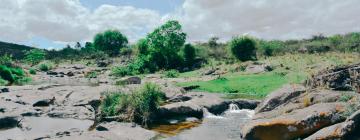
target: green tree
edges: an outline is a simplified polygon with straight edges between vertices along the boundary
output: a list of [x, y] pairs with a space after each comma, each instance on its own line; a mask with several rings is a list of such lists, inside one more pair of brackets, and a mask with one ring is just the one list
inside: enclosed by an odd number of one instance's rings
[[115, 56], [119, 54], [120, 53], [120, 49], [127, 46], [128, 42], [128, 40], [120, 31], [116, 30], [108, 30], [102, 33], [98, 33], [94, 38], [94, 45], [97, 50], [99, 50], [103, 51], [109, 55], [111, 56]]
[[236, 37], [231, 40], [229, 44], [229, 46], [233, 55], [238, 59], [241, 61], [244, 61], [256, 59], [256, 41], [253, 39], [247, 36], [242, 36], [240, 37]]
[[27, 52], [26, 51], [25, 57], [25, 61], [31, 64], [31, 65], [35, 65], [39, 63], [45, 59], [45, 56], [46, 54], [44, 50], [37, 49], [33, 49], [31, 50]]
[[195, 62], [196, 52], [194, 47], [190, 44], [186, 44], [184, 47], [184, 61], [185, 65], [190, 67], [193, 66], [194, 62]]
[[182, 61], [180, 55], [179, 57], [179, 52], [181, 48], [184, 44], [186, 39], [186, 33], [183, 32], [181, 26], [178, 21], [168, 21], [163, 25], [153, 31], [152, 33], [148, 34], [147, 38], [146, 39], [148, 55], [150, 55], [150, 61], [155, 64], [158, 68], [171, 69], [172, 69], [176, 68], [180, 66]]

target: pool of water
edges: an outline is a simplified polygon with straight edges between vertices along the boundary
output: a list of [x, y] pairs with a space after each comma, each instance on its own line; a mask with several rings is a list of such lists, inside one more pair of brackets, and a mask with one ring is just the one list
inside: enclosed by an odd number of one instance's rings
[[0, 131], [0, 135], [1, 137], [0, 139], [6, 139], [4, 140], [11, 139], [15, 140], [28, 139], [32, 139], [46, 137], [49, 135], [57, 135], [55, 134], [59, 132], [61, 133], [66, 131], [71, 132], [78, 132], [87, 131], [87, 130], [93, 123], [93, 121], [88, 120], [66, 119], [60, 119], [45, 117], [26, 117], [22, 120], [23, 124], [23, 128], [22, 129], [18, 128], [16, 128]]

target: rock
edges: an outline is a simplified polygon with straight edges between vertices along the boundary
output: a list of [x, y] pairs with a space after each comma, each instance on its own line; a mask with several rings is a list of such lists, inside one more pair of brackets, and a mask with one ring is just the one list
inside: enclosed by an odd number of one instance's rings
[[203, 73], [203, 75], [210, 75], [216, 72], [217, 69], [212, 69], [210, 70], [209, 70]]
[[100, 125], [96, 127], [96, 130], [99, 131], [110, 131], [105, 127]]
[[72, 71], [69, 71], [66, 75], [69, 77], [71, 77], [75, 75]]
[[2, 88], [0, 91], [0, 93], [10, 92], [9, 89], [10, 88]]
[[269, 94], [260, 104], [255, 110], [256, 113], [270, 111], [279, 106], [282, 104], [283, 104], [290, 101], [290, 99], [297, 97], [301, 94], [305, 92], [305, 87], [301, 85], [286, 85], [281, 88]]
[[201, 86], [197, 85], [192, 85], [190, 86], [181, 87], [186, 91], [188, 91], [199, 88]]
[[53, 99], [45, 99], [38, 101], [32, 105], [34, 106], [32, 107], [46, 107], [50, 105], [53, 105], [55, 100], [55, 97], [51, 98]]
[[98, 60], [96, 63], [98, 67], [106, 67], [112, 63], [112, 61], [107, 59], [105, 60]]
[[20, 121], [21, 121], [19, 117], [11, 116], [7, 116], [3, 117], [0, 117], [0, 130], [9, 129], [14, 128], [19, 126]]
[[329, 139], [354, 139], [352, 140], [359, 139], [360, 137], [360, 110], [358, 110], [358, 111], [354, 113], [344, 122], [340, 123], [324, 128], [313, 134], [304, 140], [310, 140]]
[[58, 75], [58, 72], [53, 71], [49, 71], [48, 70], [47, 75]]
[[186, 101], [191, 100], [191, 97], [182, 95], [179, 95], [175, 97], [168, 100], [166, 101], [169, 103], [182, 102]]
[[123, 80], [120, 82], [127, 85], [132, 84], [141, 84], [141, 78], [139, 77], [133, 76], [135, 77], [130, 77]]
[[254, 64], [252, 65], [248, 65], [245, 70], [246, 72], [251, 73], [260, 73], [268, 71], [270, 71], [273, 69], [268, 65], [264, 64], [260, 65], [258, 64]]
[[306, 81], [307, 86], [312, 87], [310, 88], [324, 87], [336, 90], [354, 90], [360, 92], [360, 63], [348, 66], [336, 67], [332, 69], [322, 71], [315, 75], [310, 79]]
[[249, 140], [285, 140], [290, 139], [303, 138], [312, 134], [320, 129], [340, 122], [346, 119], [340, 115], [344, 108], [344, 104], [340, 103], [320, 103], [305, 108], [296, 110], [289, 113], [280, 114], [276, 117], [268, 119], [254, 119], [245, 124], [242, 131], [242, 135], [244, 139]]

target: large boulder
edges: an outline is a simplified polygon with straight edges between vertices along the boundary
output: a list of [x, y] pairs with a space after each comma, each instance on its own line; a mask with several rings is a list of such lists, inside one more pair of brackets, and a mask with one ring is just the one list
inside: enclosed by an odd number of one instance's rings
[[0, 117], [0, 130], [9, 129], [13, 128], [18, 127], [21, 120], [19, 117], [13, 116], [6, 116], [4, 117]]
[[360, 138], [360, 110], [351, 115], [345, 122], [340, 123], [324, 128], [320, 130], [314, 134], [305, 139], [306, 140], [310, 140], [329, 139], [346, 139], [359, 140]]
[[305, 87], [301, 85], [286, 85], [281, 88], [269, 94], [265, 99], [265, 100], [260, 103], [260, 105], [254, 110], [258, 113], [263, 112], [270, 111], [283, 104], [290, 101], [290, 99], [297, 97], [306, 91]]
[[244, 139], [249, 140], [287, 140], [306, 137], [323, 128], [331, 125], [345, 120], [345, 118], [341, 116], [341, 112], [343, 111], [344, 107], [344, 103], [320, 103], [301, 109], [295, 110], [289, 113], [285, 113], [279, 116], [273, 118], [259, 119], [255, 119], [250, 121], [242, 127], [242, 135]]

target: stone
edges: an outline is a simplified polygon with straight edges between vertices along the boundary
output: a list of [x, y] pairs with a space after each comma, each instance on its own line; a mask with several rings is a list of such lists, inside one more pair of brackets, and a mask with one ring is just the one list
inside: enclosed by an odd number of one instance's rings
[[1, 92], [0, 93], [10, 92], [9, 88], [3, 88], [0, 90]]
[[319, 130], [325, 127], [341, 122], [345, 120], [341, 115], [345, 105], [342, 103], [320, 103], [311, 106], [293, 111], [289, 113], [285, 113], [273, 118], [263, 119], [254, 119], [245, 124], [242, 130], [242, 135], [245, 140], [277, 140], [303, 138], [310, 135]]
[[200, 87], [199, 85], [192, 85], [190, 86], [181, 87], [186, 91], [190, 91], [196, 89]]
[[50, 105], [53, 105], [55, 100], [55, 97], [51, 98], [53, 99], [45, 99], [38, 101], [33, 104], [33, 107], [46, 107]]
[[69, 71], [66, 75], [69, 77], [71, 77], [75, 75], [72, 71]]
[[0, 130], [9, 129], [14, 128], [19, 126], [20, 121], [21, 121], [19, 117], [13, 116], [7, 116], [3, 117], [0, 117]]
[[130, 77], [123, 80], [122, 82], [127, 85], [134, 84], [141, 84], [141, 78], [139, 77], [133, 76], [135, 77]]
[[313, 134], [305, 139], [305, 140], [309, 140], [328, 139], [353, 139], [351, 140], [359, 139], [360, 137], [360, 110], [358, 110], [358, 111], [354, 113], [344, 122], [333, 125], [322, 129]]
[[47, 75], [58, 75], [58, 72], [53, 71], [49, 71], [48, 70]]
[[290, 101], [290, 99], [297, 97], [306, 91], [305, 87], [301, 85], [286, 85], [281, 88], [269, 94], [260, 104], [255, 110], [256, 113], [270, 111], [283, 104]]

